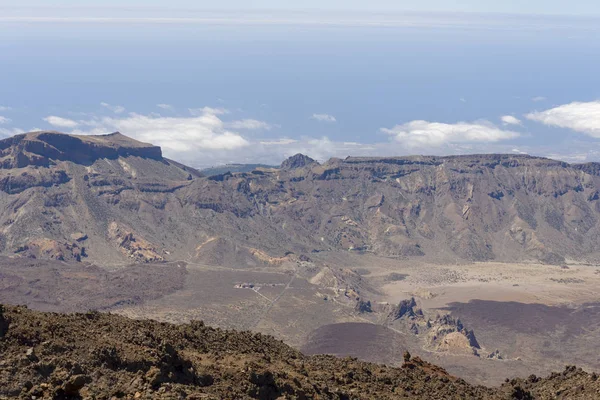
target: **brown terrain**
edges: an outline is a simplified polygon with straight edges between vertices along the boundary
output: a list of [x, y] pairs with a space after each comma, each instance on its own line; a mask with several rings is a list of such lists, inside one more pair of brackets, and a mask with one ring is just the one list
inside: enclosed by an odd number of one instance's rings
[[595, 398], [600, 392], [600, 383], [596, 377], [574, 367], [567, 367], [564, 372], [542, 379], [532, 375], [526, 380], [512, 380], [495, 389], [471, 385], [441, 369], [404, 353], [402, 368], [392, 368], [360, 361], [354, 357], [338, 358], [331, 356], [307, 356], [270, 337], [248, 332], [225, 331], [207, 327], [201, 322], [194, 321], [185, 325], [173, 325], [151, 321], [136, 321], [117, 316], [92, 312], [71, 315], [34, 312], [22, 307], [0, 308], [0, 350], [3, 356], [0, 365], [0, 397], [72, 399], [84, 398], [247, 399], [442, 399], [456, 398], [483, 399], [582, 399]]
[[[600, 370], [600, 360], [592, 349], [600, 345], [600, 246], [600, 164], [572, 164], [522, 155], [490, 155], [332, 159], [322, 164], [301, 154], [284, 161], [280, 168], [257, 167], [251, 171], [204, 176], [201, 172], [163, 157], [160, 147], [138, 142], [119, 133], [101, 136], [74, 136], [51, 132], [33, 132], [0, 141], [0, 302], [54, 312], [106, 311], [126, 317], [180, 324], [201, 320], [209, 326], [267, 334], [310, 355], [325, 353], [402, 368], [405, 351], [443, 368], [470, 383], [499, 386], [508, 377], [540, 397], [536, 379], [518, 381], [518, 376], [546, 375], [572, 364], [590, 371]], [[551, 382], [588, 377], [582, 371], [569, 369]], [[114, 323], [137, 324], [113, 315]], [[22, 311], [34, 318], [58, 318]], [[502, 388], [490, 391], [503, 397]]]

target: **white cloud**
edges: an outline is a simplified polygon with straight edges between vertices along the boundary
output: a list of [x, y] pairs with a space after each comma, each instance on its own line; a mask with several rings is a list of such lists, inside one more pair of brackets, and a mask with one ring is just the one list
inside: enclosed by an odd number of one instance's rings
[[21, 129], [15, 128], [5, 129], [7, 128], [0, 128], [0, 137], [8, 137], [20, 134], [25, 133], [25, 131]]
[[270, 130], [273, 126], [265, 122], [253, 119], [243, 119], [245, 120], [234, 121], [226, 124], [230, 129], [250, 130]]
[[518, 137], [519, 133], [512, 131], [500, 129], [488, 121], [480, 121], [472, 123], [462, 122], [451, 124], [417, 120], [401, 125], [397, 125], [390, 129], [382, 127], [381, 131], [390, 135], [398, 142], [409, 148], [423, 146], [439, 146], [452, 143], [489, 142], [495, 142]]
[[126, 110], [123, 106], [116, 105], [111, 105], [105, 102], [102, 102], [101, 105], [102, 106], [117, 114], [121, 114], [122, 113]]
[[201, 108], [189, 108], [188, 111], [189, 111], [191, 115], [196, 116], [205, 115], [203, 114], [222, 115], [229, 114], [229, 110], [222, 108], [203, 107]]
[[275, 162], [279, 163], [284, 159], [295, 154], [300, 153], [307, 155], [319, 161], [326, 161], [332, 157], [344, 158], [348, 156], [387, 156], [404, 154], [400, 146], [391, 145], [389, 142], [381, 143], [338, 142], [326, 137], [316, 138], [306, 137], [299, 140], [285, 140], [266, 142], [268, 144], [256, 149], [256, 155], [269, 159], [274, 159], [271, 163]]
[[547, 98], [542, 96], [536, 96], [538, 97], [533, 97], [531, 100], [534, 102], [542, 102], [547, 100]]
[[[196, 167], [216, 165], [228, 162], [278, 164], [285, 158], [297, 153], [303, 153], [323, 162], [332, 157], [361, 156], [391, 156], [411, 153], [420, 145], [423, 153], [440, 155], [492, 151], [490, 142], [516, 137], [518, 133], [505, 130], [485, 121], [470, 123], [444, 124], [421, 121], [415, 121], [382, 131], [391, 135], [397, 140], [374, 143], [363, 143], [348, 141], [336, 141], [326, 137], [275, 137], [261, 140], [243, 136], [240, 131], [267, 129], [275, 126], [265, 122], [253, 119], [228, 119], [230, 113], [227, 109], [205, 107], [190, 110], [191, 116], [179, 117], [166, 117], [155, 113], [145, 114], [132, 113], [120, 116], [101, 116], [72, 120], [56, 117], [47, 117], [47, 121], [63, 126], [68, 125], [73, 134], [101, 134], [117, 131], [141, 141], [162, 146], [165, 156]], [[503, 150], [508, 153], [512, 146]]]
[[312, 119], [322, 122], [326, 122], [331, 123], [337, 122], [336, 118], [334, 116], [327, 114], [320, 114], [316, 113], [312, 115], [311, 118]]
[[272, 146], [283, 146], [298, 143], [298, 140], [285, 138], [281, 138], [283, 139], [279, 139], [267, 141], [261, 141], [260, 143], [261, 145]]
[[156, 105], [159, 109], [160, 108], [164, 110], [173, 110], [173, 106], [169, 104], [158, 104]]
[[10, 107], [4, 106], [0, 106], [0, 112], [12, 111], [11, 110], [13, 109]]
[[223, 157], [225, 153], [248, 147], [251, 143], [238, 133], [230, 129], [227, 125], [219, 116], [223, 110], [208, 108], [196, 110], [197, 115], [189, 117], [163, 117], [157, 114], [150, 114], [146, 115], [131, 113], [126, 116], [104, 117], [94, 117], [90, 119], [76, 121], [54, 116], [48, 117], [44, 119], [54, 126], [72, 129], [70, 133], [77, 134], [103, 134], [117, 131], [141, 141], [161, 146], [166, 156], [196, 165], [200, 164], [204, 158], [210, 158]]
[[77, 121], [56, 116], [49, 116], [45, 118], [44, 117], [44, 121], [55, 127], [62, 128], [74, 128], [80, 125]]
[[575, 102], [563, 105], [540, 112], [533, 112], [525, 116], [529, 119], [550, 126], [572, 129], [572, 130], [583, 133], [594, 138], [600, 138], [600, 101], [595, 101], [591, 102]]
[[3, 116], [0, 116], [0, 124], [6, 124], [11, 122], [11, 119], [8, 118]]
[[513, 116], [507, 115], [501, 117], [501, 121], [502, 121], [504, 125], [522, 125], [522, 122], [517, 118]]
[[572, 153], [568, 154], [558, 153], [549, 153], [544, 156], [551, 159], [564, 161], [568, 163], [581, 163], [589, 161], [589, 153]]
[[355, 146], [348, 146], [340, 142], [333, 141], [327, 137], [319, 138], [304, 138], [300, 140], [274, 141], [269, 143], [261, 148], [264, 155], [280, 162], [286, 158], [298, 153], [302, 153], [320, 161], [325, 161], [332, 157], [345, 157], [352, 154], [356, 155], [360, 153], [364, 154], [368, 154], [366, 149], [363, 151]]

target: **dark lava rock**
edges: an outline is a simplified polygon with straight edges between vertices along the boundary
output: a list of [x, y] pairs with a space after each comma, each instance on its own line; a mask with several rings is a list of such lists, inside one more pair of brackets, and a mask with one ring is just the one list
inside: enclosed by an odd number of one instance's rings
[[354, 310], [360, 313], [370, 313], [374, 310], [372, 310], [372, 306], [370, 301], [367, 301], [359, 300], [356, 305]]
[[393, 320], [397, 320], [403, 318], [404, 316], [413, 317], [416, 315], [414, 309], [417, 305], [414, 296], [413, 298], [401, 301], [390, 313], [390, 318]]

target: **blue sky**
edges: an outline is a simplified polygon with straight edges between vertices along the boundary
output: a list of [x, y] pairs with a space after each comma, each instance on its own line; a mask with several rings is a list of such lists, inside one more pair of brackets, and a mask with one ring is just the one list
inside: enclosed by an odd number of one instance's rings
[[[198, 167], [233, 162], [278, 163], [285, 157], [301, 151], [324, 161], [331, 156], [482, 153], [489, 152], [528, 153], [575, 162], [600, 161], [600, 36], [598, 19], [590, 17], [457, 14], [423, 12], [375, 15], [339, 7], [339, 2], [328, 2], [334, 12], [245, 12], [235, 9], [235, 2], [229, 1], [230, 11], [216, 12], [151, 9], [11, 9], [0, 14], [0, 136], [38, 129], [53, 129], [70, 133], [95, 134], [116, 131], [162, 146], [166, 155]], [[587, 11], [593, 12], [594, 3], [572, 1], [568, 10], [546, 0], [542, 12], [569, 14], [588, 3]], [[493, 11], [531, 12], [538, 9], [529, 1], [527, 9], [506, 1]], [[462, 3], [465, 10], [484, 11], [485, 2]], [[439, 2], [418, 3], [438, 11]], [[256, 8], [269, 7], [269, 2], [253, 2]], [[173, 6], [184, 7], [191, 2], [172, 1]], [[392, 2], [375, 2], [377, 10]]]

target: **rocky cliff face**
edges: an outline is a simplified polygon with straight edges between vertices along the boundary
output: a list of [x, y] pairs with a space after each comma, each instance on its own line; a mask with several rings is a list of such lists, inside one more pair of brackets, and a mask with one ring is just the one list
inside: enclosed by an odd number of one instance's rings
[[[89, 260], [102, 262], [145, 261], [206, 257], [206, 252], [197, 250], [203, 243], [221, 238], [235, 247], [263, 251], [267, 257], [280, 258], [291, 252], [298, 254], [325, 251], [370, 252], [389, 257], [408, 258], [417, 257], [433, 261], [533, 261], [557, 264], [569, 259], [597, 261], [600, 239], [600, 170], [596, 164], [574, 165], [547, 159], [518, 155], [485, 155], [433, 157], [360, 158], [332, 159], [322, 165], [300, 156], [286, 164], [286, 168], [244, 173], [225, 174], [205, 179], [193, 169], [160, 157], [160, 148], [134, 141], [120, 134], [95, 137], [78, 137], [45, 132], [15, 136], [0, 142], [3, 156], [0, 174], [0, 253], [11, 254], [35, 240], [50, 239], [67, 246], [75, 244], [70, 235], [81, 233], [88, 238], [77, 246], [84, 247]], [[115, 222], [127, 227], [127, 234], [152, 252], [152, 257], [135, 257], [123, 248], [109, 227]], [[227, 260], [216, 247], [211, 249], [210, 259]]]
[[94, 136], [77, 136], [60, 134], [56, 132], [33, 132], [12, 137], [0, 141], [0, 168], [10, 169], [31, 166], [37, 166], [48, 167], [60, 161], [69, 161], [80, 164], [91, 164], [99, 159], [116, 159], [123, 157], [135, 156], [161, 161], [163, 156], [160, 147], [138, 142], [117, 132], [108, 135]]

